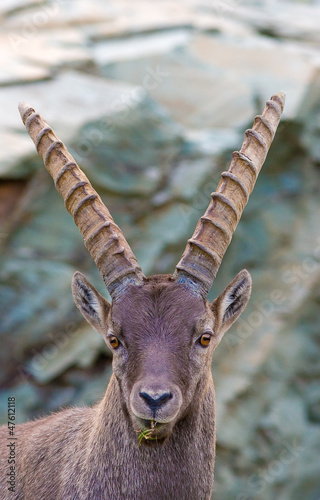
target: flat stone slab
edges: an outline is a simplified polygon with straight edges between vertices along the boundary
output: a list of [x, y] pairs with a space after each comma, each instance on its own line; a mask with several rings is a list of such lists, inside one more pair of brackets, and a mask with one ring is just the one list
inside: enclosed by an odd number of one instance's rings
[[17, 107], [20, 100], [28, 102], [46, 119], [46, 117], [58, 135], [65, 142], [75, 139], [81, 127], [87, 123], [117, 113], [128, 106], [133, 107], [139, 103], [144, 98], [144, 94], [135, 92], [135, 87], [126, 83], [111, 81], [86, 74], [70, 71], [59, 74], [57, 78], [42, 82], [35, 82], [21, 86], [17, 85], [6, 88], [5, 92], [0, 92], [0, 176], [7, 177], [21, 175], [21, 168], [15, 173], [12, 167], [19, 164], [26, 156], [35, 154], [34, 145], [25, 131]]

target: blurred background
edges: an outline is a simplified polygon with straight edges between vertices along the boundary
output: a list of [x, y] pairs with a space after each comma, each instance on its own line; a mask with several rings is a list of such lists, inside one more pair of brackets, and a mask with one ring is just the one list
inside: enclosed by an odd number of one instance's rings
[[72, 300], [70, 284], [73, 271], [82, 270], [101, 292], [107, 292], [76, 228], [24, 129], [17, 110], [18, 100], [28, 101], [41, 113], [68, 147], [99, 192], [133, 249], [146, 274], [172, 272], [199, 217], [204, 213], [222, 172], [228, 167], [232, 151], [241, 147], [244, 134], [271, 95], [283, 89], [287, 95], [285, 112], [267, 160], [222, 265], [210, 296], [213, 300], [241, 268], [247, 268], [253, 276], [253, 294], [247, 310], [224, 339], [212, 359], [217, 399], [217, 456], [214, 498], [221, 500], [320, 500], [320, 70], [320, 1], [238, 0], [129, 1], [121, 0], [2, 0], [0, 8], [0, 234], [1, 256], [0, 279], [0, 418], [6, 424], [7, 397], [16, 396], [19, 422], [44, 415], [67, 405], [90, 405], [103, 395], [111, 372], [111, 356], [100, 337], [82, 319]]

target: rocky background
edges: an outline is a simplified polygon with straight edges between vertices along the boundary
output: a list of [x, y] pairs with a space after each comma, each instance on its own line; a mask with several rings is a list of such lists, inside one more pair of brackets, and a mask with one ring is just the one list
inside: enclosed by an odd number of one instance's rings
[[274, 143], [214, 285], [212, 299], [243, 266], [253, 274], [253, 294], [248, 308], [214, 354], [213, 367], [217, 396], [217, 456], [214, 498], [221, 500], [320, 500], [320, 285], [320, 1], [240, 0], [127, 1], [123, 0], [2, 0], [0, 8], [0, 237], [1, 253], [0, 286], [1, 379], [0, 404], [1, 421], [6, 423], [7, 397], [16, 396], [19, 423], [65, 406], [91, 404], [103, 395], [111, 370], [111, 357], [100, 336], [84, 323], [73, 303], [69, 284], [74, 270], [82, 270], [104, 294], [104, 287], [81, 238], [35, 151], [18, 115], [17, 102], [28, 100], [51, 124], [84, 169], [125, 234], [146, 274], [172, 272], [199, 217], [205, 210], [222, 171], [228, 166], [232, 151], [241, 147], [244, 131], [272, 94], [282, 89], [288, 94], [285, 112]]

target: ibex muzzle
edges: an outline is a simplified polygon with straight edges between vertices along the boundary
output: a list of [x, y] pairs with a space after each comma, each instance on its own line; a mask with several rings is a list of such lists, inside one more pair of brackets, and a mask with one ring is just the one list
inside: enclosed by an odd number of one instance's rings
[[[212, 303], [208, 303], [207, 296], [271, 144], [284, 106], [284, 93], [278, 93], [268, 101], [262, 115], [257, 116], [252, 129], [248, 130], [241, 151], [233, 153], [230, 169], [224, 173], [205, 213], [199, 220], [194, 233], [172, 275], [145, 277], [121, 231], [82, 171], [45, 121], [28, 105], [20, 104], [20, 112], [25, 125], [83, 237], [86, 246], [96, 263], [112, 299], [111, 305], [80, 272], [73, 276], [72, 289], [76, 305], [87, 320], [103, 336], [113, 353], [113, 373], [104, 398], [93, 408], [63, 410], [55, 415], [19, 426], [21, 447], [17, 461], [17, 492], [23, 499], [45, 498], [49, 500], [139, 500], [202, 500], [210, 498], [213, 480], [215, 450], [214, 389], [210, 367], [212, 354], [223, 336], [247, 305], [251, 291], [251, 279], [247, 270], [242, 270]], [[2, 474], [0, 485], [0, 499], [10, 499], [6, 483], [6, 476]], [[6, 428], [2, 428], [2, 444], [5, 443]], [[6, 469], [2, 458], [2, 472]]]

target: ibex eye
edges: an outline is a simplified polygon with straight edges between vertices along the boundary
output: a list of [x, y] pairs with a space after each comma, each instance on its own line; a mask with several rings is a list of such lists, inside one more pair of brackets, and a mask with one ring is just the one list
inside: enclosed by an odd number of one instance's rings
[[115, 349], [119, 347], [120, 343], [121, 342], [117, 339], [118, 338], [114, 336], [110, 336], [108, 339], [111, 346], [111, 347]]
[[209, 334], [206, 333], [202, 335], [199, 340], [202, 347], [205, 347], [209, 346], [212, 336]]

